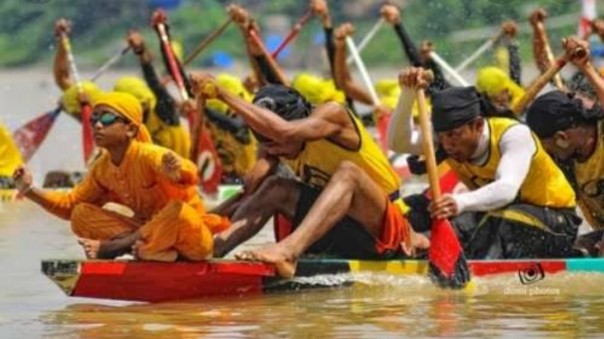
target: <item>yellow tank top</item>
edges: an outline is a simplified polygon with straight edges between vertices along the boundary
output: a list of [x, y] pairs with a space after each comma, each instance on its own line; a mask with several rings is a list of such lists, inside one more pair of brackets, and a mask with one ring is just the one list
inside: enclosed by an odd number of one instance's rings
[[12, 177], [13, 173], [23, 162], [20, 152], [13, 140], [11, 135], [7, 128], [0, 124], [0, 176]]
[[596, 228], [604, 228], [604, 119], [598, 122], [598, 136], [596, 148], [590, 158], [586, 161], [581, 163], [575, 161], [574, 166], [574, 171], [576, 179], [578, 185], [579, 195], [582, 204], [585, 208], [584, 213], [589, 213], [588, 219], [594, 222], [592, 226]]
[[148, 129], [153, 141], [153, 143], [170, 149], [184, 158], [189, 159], [190, 153], [191, 141], [188, 133], [182, 124], [175, 126], [165, 124], [157, 115], [155, 111], [151, 111], [145, 124]]
[[229, 131], [222, 129], [210, 121], [208, 121], [208, 125], [211, 137], [214, 141], [216, 149], [221, 161], [224, 171], [229, 174], [242, 178], [248, 171], [252, 169], [255, 164], [257, 156], [257, 142], [249, 130], [245, 133], [249, 134], [249, 143], [242, 143]]
[[356, 150], [349, 150], [327, 139], [323, 139], [306, 143], [303, 150], [296, 159], [282, 159], [304, 183], [321, 190], [336, 171], [341, 162], [347, 160], [354, 163], [364, 170], [383, 191], [387, 196], [399, 191], [401, 183], [400, 179], [389, 163], [384, 153], [361, 123], [350, 112], [349, 114], [360, 136], [360, 147]]
[[[532, 158], [528, 174], [520, 189], [517, 199], [521, 202], [540, 206], [556, 208], [574, 208], [576, 203], [574, 191], [559, 168], [545, 151], [537, 137], [532, 135], [538, 149]], [[494, 181], [497, 168], [501, 159], [501, 154], [499, 148], [499, 142], [503, 134], [511, 127], [519, 123], [515, 120], [504, 118], [486, 118], [487, 126], [490, 130], [490, 142], [488, 159], [484, 165], [476, 165], [469, 163], [460, 163], [448, 158], [447, 161], [456, 172], [460, 180], [471, 190], [476, 189]]]

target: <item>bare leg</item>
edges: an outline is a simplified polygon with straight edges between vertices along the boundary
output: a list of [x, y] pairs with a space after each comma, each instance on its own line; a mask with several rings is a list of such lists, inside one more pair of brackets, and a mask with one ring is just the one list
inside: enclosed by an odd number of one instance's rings
[[129, 252], [135, 242], [140, 239], [140, 232], [134, 232], [124, 236], [110, 240], [98, 240], [82, 238], [78, 238], [78, 242], [83, 248], [88, 259], [112, 259]]
[[377, 238], [381, 237], [383, 226], [383, 220], [387, 205], [387, 198], [384, 193], [362, 169], [349, 162], [343, 162], [331, 179], [302, 222], [291, 235], [275, 245], [258, 250], [245, 252], [238, 255], [239, 259], [256, 260], [275, 264], [279, 274], [285, 277], [292, 277], [295, 272], [297, 258], [310, 246], [328, 232], [336, 223], [347, 215], [362, 223], [371, 234]]
[[273, 215], [278, 212], [290, 218], [293, 218], [298, 199], [298, 188], [297, 184], [294, 180], [281, 178], [274, 176], [264, 181], [255, 193], [245, 199], [232, 217], [232, 225], [226, 230], [217, 235], [214, 239], [214, 257], [222, 257], [229, 253], [233, 248], [246, 241], [258, 233]]

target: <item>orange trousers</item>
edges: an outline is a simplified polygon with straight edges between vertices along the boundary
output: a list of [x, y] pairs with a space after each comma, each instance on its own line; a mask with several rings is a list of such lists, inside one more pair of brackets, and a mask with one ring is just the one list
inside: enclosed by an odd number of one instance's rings
[[[213, 249], [213, 236], [205, 221], [206, 217], [184, 202], [173, 200], [151, 218], [147, 223], [143, 224], [133, 219], [88, 203], [80, 203], [74, 209], [71, 216], [71, 223], [72, 231], [79, 237], [98, 240], [110, 240], [123, 235], [139, 231], [144, 244], [138, 248], [139, 259], [161, 261], [175, 261], [179, 255], [189, 260], [203, 260], [211, 256]], [[210, 222], [215, 222], [219, 216], [209, 214], [206, 218], [211, 218]], [[228, 223], [228, 219], [224, 218], [223, 222]]]

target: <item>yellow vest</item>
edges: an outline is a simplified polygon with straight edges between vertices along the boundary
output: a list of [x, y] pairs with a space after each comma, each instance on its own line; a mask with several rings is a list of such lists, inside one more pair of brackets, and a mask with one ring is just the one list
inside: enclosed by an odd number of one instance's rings
[[11, 177], [18, 166], [22, 164], [23, 162], [20, 152], [13, 140], [11, 134], [6, 127], [0, 124], [0, 176], [4, 176]]
[[604, 228], [604, 119], [598, 122], [598, 139], [594, 152], [588, 160], [582, 163], [575, 161], [574, 166], [574, 172], [579, 192], [579, 197], [584, 214], [590, 214], [586, 216], [594, 228]]
[[231, 132], [220, 128], [215, 124], [208, 120], [208, 128], [211, 136], [214, 141], [217, 152], [220, 158], [223, 169], [226, 173], [242, 178], [248, 171], [252, 169], [255, 164], [257, 156], [257, 142], [249, 130], [247, 132], [250, 138], [249, 142], [245, 144], [240, 142]]
[[189, 159], [190, 155], [191, 140], [188, 133], [182, 124], [175, 126], [165, 124], [157, 115], [155, 111], [151, 111], [145, 124], [148, 129], [153, 141], [153, 143], [164, 147], [170, 149], [179, 155], [184, 158]]
[[295, 159], [282, 159], [304, 183], [319, 189], [323, 189], [337, 169], [341, 162], [347, 160], [352, 162], [364, 170], [383, 191], [386, 196], [399, 191], [401, 181], [381, 149], [364, 127], [350, 112], [349, 114], [360, 137], [360, 147], [356, 150], [349, 150], [327, 139], [306, 142], [302, 151]]
[[[533, 135], [537, 150], [532, 159], [528, 173], [521, 187], [517, 198], [520, 202], [539, 206], [557, 208], [574, 208], [576, 203], [574, 191], [566, 179], [563, 173], [545, 151], [537, 137]], [[495, 181], [496, 171], [502, 156], [499, 147], [499, 142], [503, 134], [511, 127], [519, 123], [515, 120], [504, 118], [486, 118], [487, 126], [490, 130], [489, 158], [484, 165], [476, 165], [469, 163], [459, 163], [452, 159], [446, 160], [456, 172], [459, 178], [469, 189], [473, 190]]]

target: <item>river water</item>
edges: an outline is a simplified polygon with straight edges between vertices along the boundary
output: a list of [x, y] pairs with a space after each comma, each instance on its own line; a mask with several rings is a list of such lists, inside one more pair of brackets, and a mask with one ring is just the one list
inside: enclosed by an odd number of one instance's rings
[[[354, 278], [362, 281], [350, 288], [264, 296], [154, 304], [129, 303], [67, 297], [40, 272], [40, 259], [83, 259], [83, 254], [70, 232], [68, 223], [53, 217], [29, 202], [18, 201], [0, 205], [0, 266], [4, 270], [0, 277], [0, 338], [38, 338], [139, 337], [194, 338], [289, 337], [300, 338], [325, 337], [348, 338], [461, 336], [470, 337], [602, 337], [604, 333], [604, 274], [563, 274], [547, 276], [543, 281], [528, 287], [520, 284], [516, 275], [476, 280], [476, 289], [471, 292], [438, 291], [425, 277], [397, 277], [373, 274]], [[0, 119], [12, 130], [53, 106], [58, 94], [48, 71], [22, 70], [0, 72]], [[79, 170], [83, 169], [78, 125], [67, 116], [60, 116], [44, 145], [30, 163], [39, 184], [48, 169]], [[246, 246], [254, 246], [271, 241], [271, 235], [268, 229]], [[111, 74], [101, 80], [106, 89], [118, 74]]]

